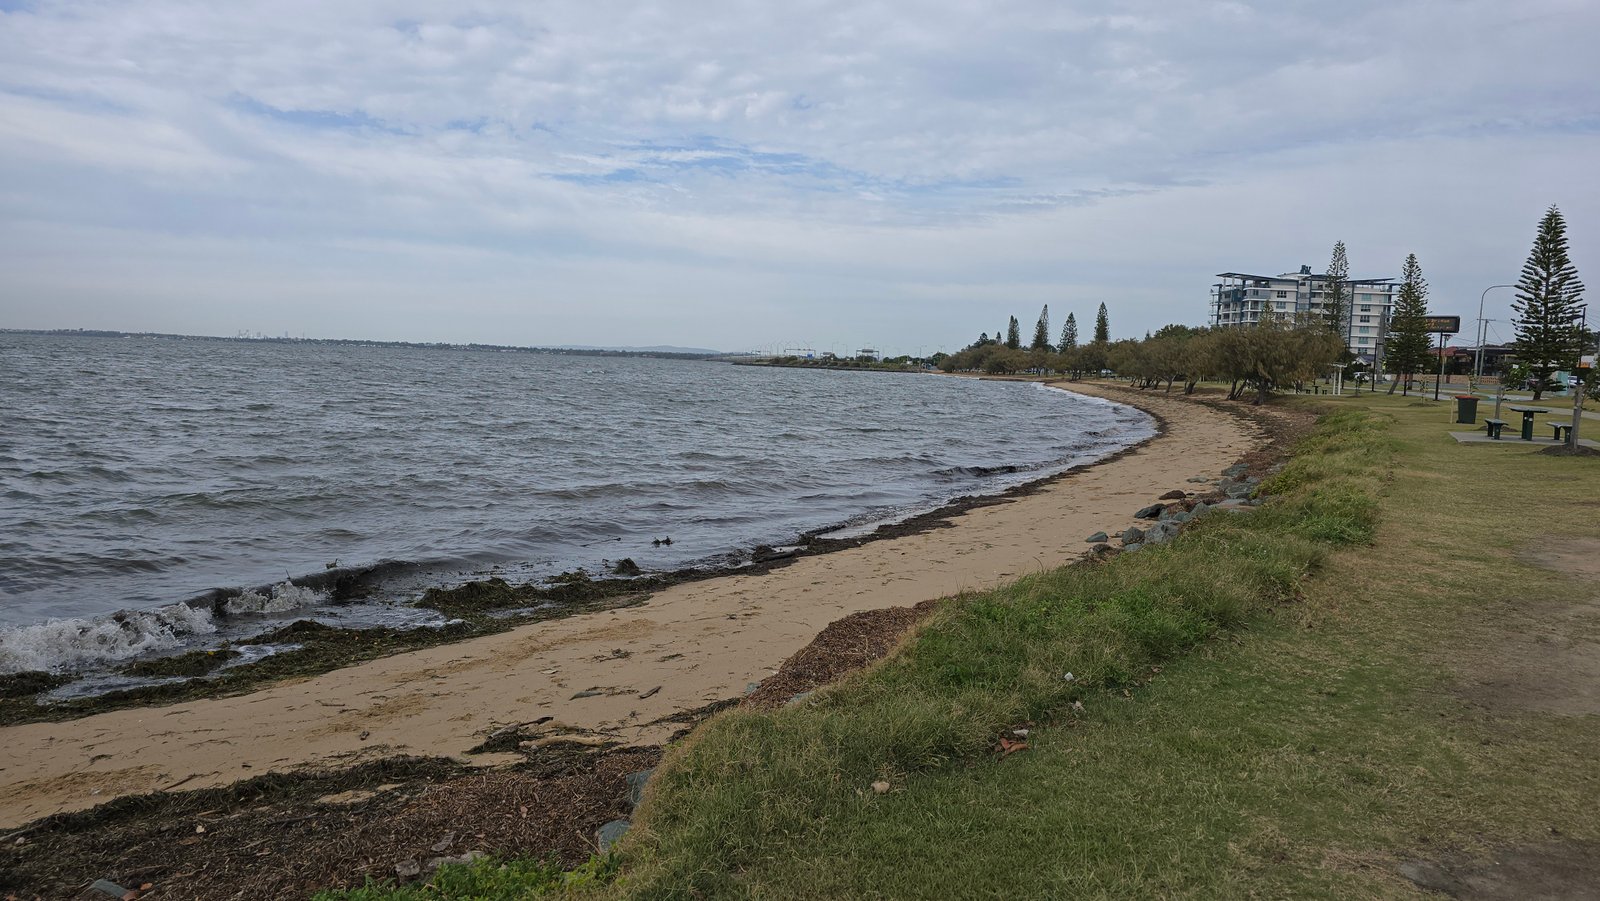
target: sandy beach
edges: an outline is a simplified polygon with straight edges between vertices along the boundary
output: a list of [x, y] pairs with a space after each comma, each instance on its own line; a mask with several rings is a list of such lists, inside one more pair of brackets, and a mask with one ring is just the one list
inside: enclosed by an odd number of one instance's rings
[[[130, 793], [218, 786], [279, 769], [345, 764], [389, 754], [459, 756], [496, 728], [550, 718], [541, 728], [640, 745], [661, 742], [682, 726], [668, 717], [743, 694], [835, 620], [854, 612], [913, 603], [1004, 583], [1026, 573], [1067, 563], [1089, 551], [1086, 535], [1126, 528], [1135, 509], [1196, 476], [1212, 477], [1261, 442], [1261, 432], [1242, 418], [1179, 398], [1093, 386], [1072, 386], [1081, 393], [1131, 401], [1166, 420], [1165, 433], [1132, 452], [1060, 477], [1035, 492], [958, 514], [949, 526], [799, 560], [767, 574], [723, 577], [662, 590], [639, 606], [525, 626], [504, 633], [382, 659], [234, 697], [104, 713], [73, 721], [0, 727], [0, 828], [9, 828], [48, 814], [83, 809]], [[497, 755], [481, 755], [474, 762], [495, 763]]]

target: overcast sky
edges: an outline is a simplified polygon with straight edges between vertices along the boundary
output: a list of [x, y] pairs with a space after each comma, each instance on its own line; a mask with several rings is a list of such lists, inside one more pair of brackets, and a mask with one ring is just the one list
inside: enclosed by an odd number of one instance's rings
[[[1272, 274], [1327, 262], [1334, 240], [1346, 241], [1355, 277], [1397, 276], [1406, 252], [1419, 254], [1437, 312], [1473, 317], [1484, 286], [1515, 280], [1544, 208], [1558, 203], [1567, 217], [1579, 272], [1600, 291], [1600, 4], [1592, 0], [1149, 2], [501, 2], [0, 0], [0, 325], [542, 344], [675, 344], [725, 348], [953, 350], [1016, 314], [1027, 330], [1047, 302], [1055, 324], [1108, 303], [1115, 338], [1205, 317], [1211, 276], [1226, 269]], [[1496, 291], [1488, 315], [1506, 320], [1511, 291]]]

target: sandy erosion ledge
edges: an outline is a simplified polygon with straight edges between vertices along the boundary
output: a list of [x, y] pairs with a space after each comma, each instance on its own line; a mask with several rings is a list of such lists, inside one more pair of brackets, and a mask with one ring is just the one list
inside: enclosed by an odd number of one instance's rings
[[1131, 512], [1195, 476], [1212, 477], [1263, 441], [1262, 432], [1242, 418], [1175, 397], [1074, 384], [1080, 393], [1131, 401], [1166, 420], [1167, 432], [1132, 452], [1067, 474], [1029, 495], [958, 514], [947, 527], [803, 559], [765, 575], [732, 576], [672, 587], [634, 607], [523, 626], [504, 633], [397, 655], [232, 697], [104, 713], [64, 723], [40, 723], [0, 728], [0, 829], [54, 813], [82, 809], [128, 794], [216, 786], [268, 772], [312, 765], [345, 764], [387, 754], [459, 756], [495, 727], [547, 718], [596, 736], [636, 744], [660, 743], [681, 725], [661, 718], [743, 694], [832, 621], [858, 611], [904, 605], [1007, 582], [1023, 574], [1068, 563], [1088, 551], [1085, 537], [1099, 530], [1115, 533], [1133, 523]]

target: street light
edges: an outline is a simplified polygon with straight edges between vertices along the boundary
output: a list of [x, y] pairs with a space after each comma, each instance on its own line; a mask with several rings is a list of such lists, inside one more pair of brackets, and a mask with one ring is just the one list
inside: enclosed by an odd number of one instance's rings
[[1500, 288], [1513, 288], [1517, 286], [1509, 284], [1488, 286], [1480, 295], [1480, 306], [1478, 320], [1479, 326], [1475, 365], [1474, 385], [1481, 381], [1483, 356], [1483, 346], [1486, 336], [1486, 321], [1483, 316], [1485, 299], [1488, 291]]

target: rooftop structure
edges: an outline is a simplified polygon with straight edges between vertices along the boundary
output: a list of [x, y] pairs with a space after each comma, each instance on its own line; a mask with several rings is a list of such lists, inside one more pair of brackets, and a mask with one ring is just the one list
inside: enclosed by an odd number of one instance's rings
[[[1298, 272], [1270, 276], [1236, 272], [1219, 273], [1211, 291], [1210, 326], [1229, 327], [1253, 325], [1270, 316], [1327, 318], [1327, 290], [1331, 279], [1325, 274], [1314, 274], [1308, 266], [1301, 266]], [[1345, 315], [1339, 329], [1350, 351], [1365, 363], [1381, 365], [1383, 347], [1399, 285], [1391, 278], [1342, 279], [1346, 293]]]

